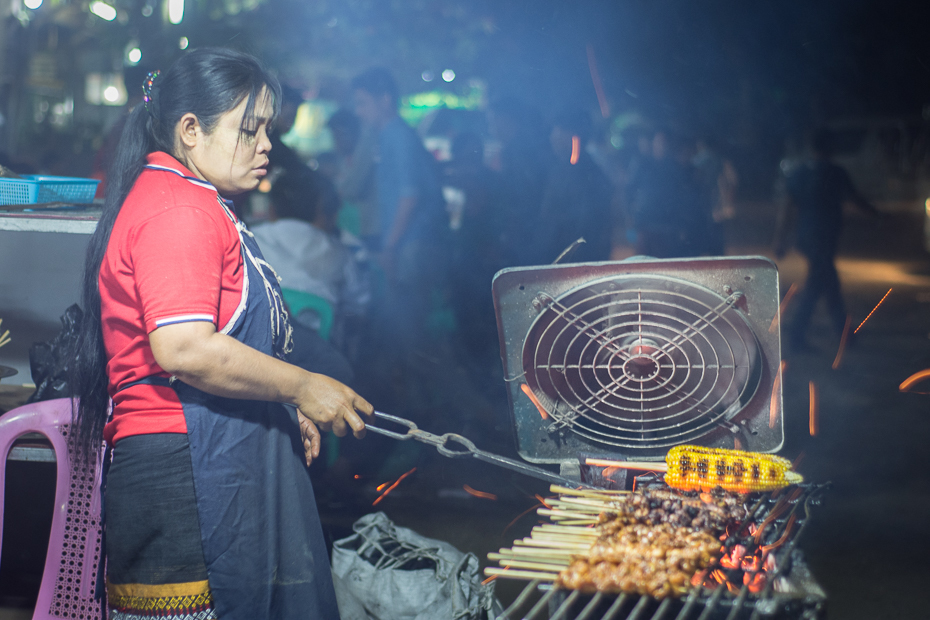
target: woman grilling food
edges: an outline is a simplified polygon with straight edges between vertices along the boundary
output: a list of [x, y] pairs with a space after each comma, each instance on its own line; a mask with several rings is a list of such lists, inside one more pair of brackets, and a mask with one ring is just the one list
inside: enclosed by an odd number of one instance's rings
[[163, 74], [151, 73], [143, 86], [144, 102], [132, 111], [117, 150], [101, 219], [88, 249], [83, 288], [84, 320], [72, 384], [77, 398], [75, 434], [88, 455], [95, 455], [103, 437], [112, 449], [105, 494], [106, 585], [110, 618], [202, 618], [243, 619], [338, 618], [328, 559], [306, 464], [319, 453], [320, 429], [361, 437], [373, 407], [347, 386], [282, 361], [290, 347], [290, 329], [276, 277], [225, 197], [253, 190], [265, 174], [270, 144], [267, 134], [281, 100], [279, 83], [251, 56], [223, 49], [200, 49], [187, 54]]

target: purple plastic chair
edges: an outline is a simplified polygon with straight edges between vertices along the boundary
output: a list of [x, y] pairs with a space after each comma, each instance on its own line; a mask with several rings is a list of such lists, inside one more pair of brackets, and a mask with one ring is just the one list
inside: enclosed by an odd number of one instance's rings
[[2, 490], [5, 486], [6, 462], [14, 441], [25, 433], [41, 433], [49, 439], [55, 452], [57, 467], [55, 506], [46, 560], [33, 620], [69, 619], [82, 620], [99, 620], [102, 616], [100, 602], [94, 600], [94, 588], [98, 565], [101, 560], [100, 501], [100, 457], [95, 465], [75, 465], [68, 439], [71, 421], [71, 405], [69, 399], [57, 399], [22, 406], [0, 416], [0, 522], [1, 526], [3, 521]]

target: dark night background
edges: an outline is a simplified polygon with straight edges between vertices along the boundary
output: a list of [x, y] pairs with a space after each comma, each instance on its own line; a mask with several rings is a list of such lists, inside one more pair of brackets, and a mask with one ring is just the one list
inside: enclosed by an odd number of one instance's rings
[[[894, 291], [868, 322], [840, 369], [831, 368], [837, 349], [823, 315], [813, 322], [815, 352], [792, 356], [784, 380], [786, 440], [782, 454], [792, 459], [806, 453], [800, 469], [809, 480], [835, 483], [799, 545], [830, 598], [830, 620], [930, 617], [927, 516], [930, 512], [930, 395], [900, 391], [900, 382], [930, 364], [930, 204], [930, 90], [930, 2], [893, 0], [187, 0], [183, 23], [171, 26], [161, 16], [162, 0], [114, 0], [120, 16], [110, 23], [88, 14], [86, 0], [48, 0], [36, 11], [9, 12], [7, 0], [0, 0], [0, 152], [62, 175], [88, 176], [95, 151], [126, 107], [91, 106], [83, 100], [85, 73], [123, 71], [130, 43], [142, 49], [142, 62], [126, 76], [166, 67], [179, 55], [178, 38], [189, 37], [191, 46], [226, 45], [254, 53], [309, 97], [348, 106], [350, 78], [373, 64], [390, 67], [404, 95], [440, 87], [460, 94], [472, 78], [484, 82], [489, 103], [516, 96], [536, 106], [545, 121], [567, 105], [583, 109], [595, 120], [598, 139], [606, 145], [612, 130], [636, 119], [648, 128], [667, 127], [691, 137], [710, 136], [739, 173], [736, 217], [726, 224], [728, 254], [770, 256], [779, 164], [812, 128], [827, 125], [877, 132], [879, 148], [856, 161], [855, 182], [886, 216], [879, 223], [860, 215], [849, 217], [837, 260], [850, 315], [858, 325], [892, 286]], [[527, 533], [534, 515], [515, 520], [549, 487], [478, 464], [472, 468], [432, 453], [432, 460], [380, 505], [397, 523], [476, 553], [486, 567], [486, 554]], [[373, 490], [358, 486], [353, 499], [318, 491], [328, 536], [346, 536], [353, 520], [372, 509]], [[490, 397], [482, 401], [456, 383], [458, 367], [434, 370], [442, 407], [477, 408], [504, 394], [498, 367], [487, 375]], [[28, 355], [28, 337], [7, 311], [23, 286], [4, 259], [0, 251], [0, 316], [18, 339], [0, 353]], [[33, 305], [46, 313], [35, 340], [53, 338], [66, 303], [52, 295], [35, 294]], [[482, 448], [512, 455], [513, 442], [506, 424], [469, 436]], [[806, 262], [796, 251], [778, 262], [782, 294], [805, 277]], [[74, 116], [61, 127], [34, 113], [39, 101], [58, 102], [73, 96]], [[815, 438], [807, 431], [811, 381], [820, 389], [821, 431]], [[456, 81], [424, 83], [420, 74], [454, 68]], [[493, 503], [462, 494], [463, 483], [501, 496]], [[599, 103], [592, 77], [592, 59], [602, 82], [606, 108]], [[27, 260], [45, 251], [18, 238]], [[500, 581], [501, 598], [513, 597], [518, 586]], [[450, 431], [448, 419], [437, 415], [437, 432]], [[61, 255], [80, 253], [65, 242]], [[495, 415], [509, 407], [494, 400]]]
[[[656, 0], [554, 2], [550, 1], [471, 1], [289, 0], [241, 1], [201, 0], [189, 2], [184, 23], [173, 27], [137, 11], [147, 0], [115, 2], [123, 12], [116, 22], [106, 22], [79, 10], [79, 3], [49, 0], [25, 25], [8, 16], [4, 31], [5, 58], [0, 57], [0, 110], [10, 118], [17, 92], [21, 93], [32, 55], [48, 50], [57, 56], [59, 80], [67, 82], [89, 68], [116, 67], [128, 41], [135, 38], [143, 51], [143, 68], [166, 66], [178, 53], [177, 36], [189, 36], [192, 45], [229, 45], [258, 53], [286, 79], [298, 82], [321, 95], [345, 99], [345, 82], [361, 68], [380, 63], [392, 68], [404, 92], [423, 90], [420, 72], [454, 67], [461, 80], [484, 79], [491, 99], [515, 94], [536, 103], [545, 114], [567, 103], [597, 112], [598, 105], [588, 64], [589, 45], [599, 70], [611, 115], [633, 112], [690, 132], [712, 134], [736, 148], [778, 155], [783, 137], [838, 117], [897, 116], [919, 119], [930, 101], [930, 44], [924, 28], [930, 9], [920, 3], [866, 0], [820, 2], [761, 0], [756, 2]], [[86, 143], [110, 121], [95, 119], [73, 129], [72, 139]], [[8, 125], [0, 139], [9, 149], [19, 142]]]

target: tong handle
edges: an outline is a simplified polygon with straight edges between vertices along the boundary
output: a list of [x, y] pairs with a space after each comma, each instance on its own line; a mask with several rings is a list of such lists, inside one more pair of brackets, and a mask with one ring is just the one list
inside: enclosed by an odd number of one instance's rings
[[401, 426], [407, 427], [407, 432], [403, 433], [398, 433], [381, 428], [366, 424], [366, 429], [379, 434], [398, 440], [404, 441], [414, 437], [409, 433], [419, 430], [416, 424], [409, 420], [395, 416], [390, 415], [379, 411], [374, 411], [374, 417], [396, 423]]
[[[478, 449], [473, 442], [461, 435], [449, 433], [440, 436], [419, 429], [415, 423], [407, 419], [376, 411], [373, 416], [408, 428], [406, 433], [398, 433], [370, 425], [366, 425], [367, 430], [402, 441], [412, 439], [434, 446], [441, 455], [451, 458], [455, 458], [471, 456], [481, 461], [498, 466], [532, 477], [571, 488], [596, 488], [579, 481], [567, 479], [548, 470], [519, 461]], [[449, 444], [461, 444], [462, 450], [453, 449]]]

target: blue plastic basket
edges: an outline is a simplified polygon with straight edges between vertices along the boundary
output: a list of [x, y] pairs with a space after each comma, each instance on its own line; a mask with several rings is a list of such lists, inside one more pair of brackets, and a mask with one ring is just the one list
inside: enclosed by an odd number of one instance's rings
[[4, 205], [19, 204], [31, 204], [56, 202], [73, 203], [92, 203], [99, 180], [82, 178], [34, 175], [24, 175], [23, 179], [0, 178], [0, 204]]

